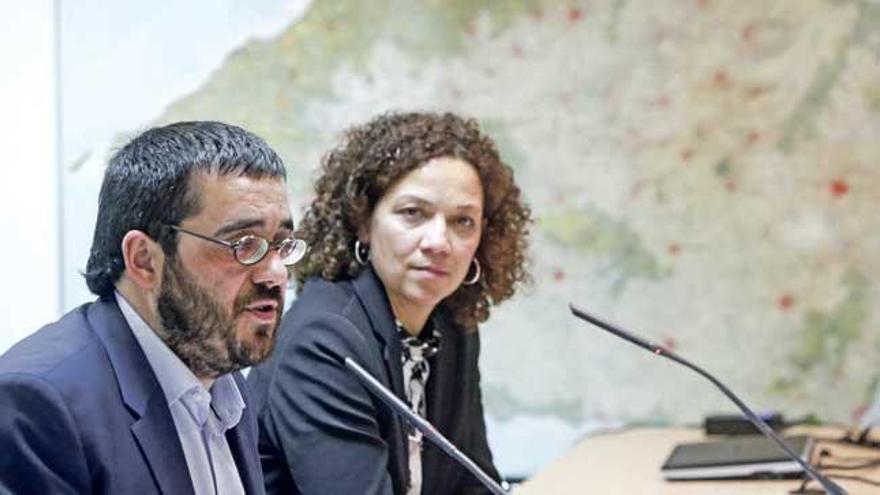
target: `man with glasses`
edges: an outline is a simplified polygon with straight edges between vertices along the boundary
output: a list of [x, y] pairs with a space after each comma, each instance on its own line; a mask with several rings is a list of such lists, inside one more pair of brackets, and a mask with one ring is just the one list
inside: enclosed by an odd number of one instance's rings
[[151, 129], [136, 137], [111, 158], [101, 188], [96, 229], [85, 275], [88, 286], [100, 299], [77, 308], [28, 337], [0, 357], [0, 493], [205, 494], [264, 493], [257, 449], [257, 428], [240, 369], [262, 361], [270, 354], [282, 311], [289, 267], [305, 254], [305, 243], [294, 238], [282, 160], [263, 140], [238, 127], [215, 122], [186, 122]]

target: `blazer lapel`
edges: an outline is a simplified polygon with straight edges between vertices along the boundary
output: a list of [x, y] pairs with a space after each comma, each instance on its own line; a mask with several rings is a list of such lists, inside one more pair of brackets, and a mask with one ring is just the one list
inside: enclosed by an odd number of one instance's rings
[[352, 284], [368, 315], [373, 331], [383, 348], [382, 356], [389, 376], [392, 390], [401, 400], [406, 400], [404, 391], [401, 361], [401, 346], [397, 328], [393, 317], [393, 313], [383, 285], [370, 267], [365, 267]]
[[93, 329], [105, 348], [118, 382], [123, 400], [135, 418], [131, 430], [161, 491], [168, 494], [193, 494], [193, 486], [174, 423], [163, 392], [141, 348], [115, 302], [98, 301], [90, 307], [88, 318]]
[[[390, 382], [390, 387], [394, 394], [402, 400], [406, 400], [404, 391], [401, 360], [401, 345], [392, 310], [383, 286], [370, 267], [365, 267], [353, 283], [354, 289], [364, 308], [377, 341], [382, 347], [381, 351], [384, 367]], [[394, 444], [391, 448], [392, 459], [390, 459], [392, 476], [397, 473], [399, 486], [405, 487], [409, 478], [409, 469], [407, 461], [407, 436], [404, 427], [404, 420], [398, 417], [396, 413], [391, 412], [392, 420], [390, 435]]]
[[456, 389], [456, 381], [464, 379], [457, 374], [462, 368], [459, 360], [461, 360], [458, 337], [455, 330], [450, 328], [444, 318], [436, 313], [429, 321], [440, 334], [440, 350], [430, 362], [431, 366], [430, 376], [427, 386], [427, 392], [431, 406], [427, 412], [429, 421], [445, 434], [451, 431], [451, 422], [460, 418], [453, 409], [455, 402], [451, 396], [452, 392]]
[[133, 424], [131, 429], [142, 449], [156, 481], [160, 488], [161, 492], [169, 494], [193, 494], [193, 486], [179, 440], [164, 394], [160, 388], [148, 401], [146, 410], [142, 417]]
[[[440, 432], [454, 443], [458, 443], [453, 435], [456, 427], [454, 422], [462, 420], [461, 413], [453, 408], [461, 402], [454, 399], [453, 394], [466, 379], [458, 374], [462, 368], [459, 364], [461, 349], [457, 330], [450, 327], [442, 316], [435, 312], [430, 321], [440, 334], [440, 351], [430, 361], [430, 374], [426, 392], [430, 406], [427, 410], [428, 419]], [[454, 480], [453, 473], [456, 463], [434, 445], [427, 443], [423, 452], [423, 472], [435, 474], [425, 474], [432, 480]], [[422, 493], [439, 493], [443, 490], [431, 490], [425, 488]], [[463, 447], [459, 442], [458, 448]]]
[[242, 482], [245, 492], [249, 494], [264, 493], [264, 487], [262, 477], [260, 476], [261, 468], [257, 461], [258, 457], [256, 447], [253, 443], [253, 439], [245, 433], [245, 427], [240, 424], [227, 432], [226, 437]]
[[247, 393], [245, 381], [239, 376], [235, 376], [235, 381], [241, 392], [246, 404], [242, 417], [238, 424], [226, 433], [226, 437], [240, 476], [246, 494], [263, 494], [265, 489], [261, 467], [258, 462], [259, 456], [255, 437], [253, 433], [257, 428], [254, 419], [249, 411], [250, 403]]

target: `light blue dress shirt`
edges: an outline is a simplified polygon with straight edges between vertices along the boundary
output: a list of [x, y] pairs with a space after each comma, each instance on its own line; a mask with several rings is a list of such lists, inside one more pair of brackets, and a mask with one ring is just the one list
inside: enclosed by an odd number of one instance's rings
[[236, 383], [231, 375], [224, 375], [216, 379], [209, 392], [191, 371], [158, 336], [134, 310], [120, 293], [116, 291], [116, 299], [122, 313], [144, 353], [165, 395], [183, 450], [196, 495], [244, 495], [244, 488], [225, 435], [227, 430], [235, 427], [240, 421], [245, 404]]

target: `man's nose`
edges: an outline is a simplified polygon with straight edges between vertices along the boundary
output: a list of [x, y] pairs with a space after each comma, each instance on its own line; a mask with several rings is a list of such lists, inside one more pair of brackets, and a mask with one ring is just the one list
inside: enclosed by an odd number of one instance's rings
[[278, 251], [270, 248], [264, 259], [257, 263], [252, 278], [253, 282], [271, 288], [279, 286], [286, 286], [289, 278], [289, 274], [288, 267], [284, 264]]

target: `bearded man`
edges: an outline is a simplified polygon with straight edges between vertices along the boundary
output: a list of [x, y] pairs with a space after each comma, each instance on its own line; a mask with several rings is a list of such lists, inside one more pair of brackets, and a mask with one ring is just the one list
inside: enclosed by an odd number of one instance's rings
[[264, 493], [257, 448], [257, 427], [240, 369], [262, 361], [271, 353], [283, 305], [289, 267], [305, 252], [305, 243], [294, 238], [282, 160], [262, 139], [241, 128], [216, 122], [184, 122], [146, 130], [111, 157], [101, 188], [96, 229], [85, 276], [88, 286], [100, 299], [77, 308], [23, 340], [0, 357], [0, 493], [153, 494], [227, 494]]

